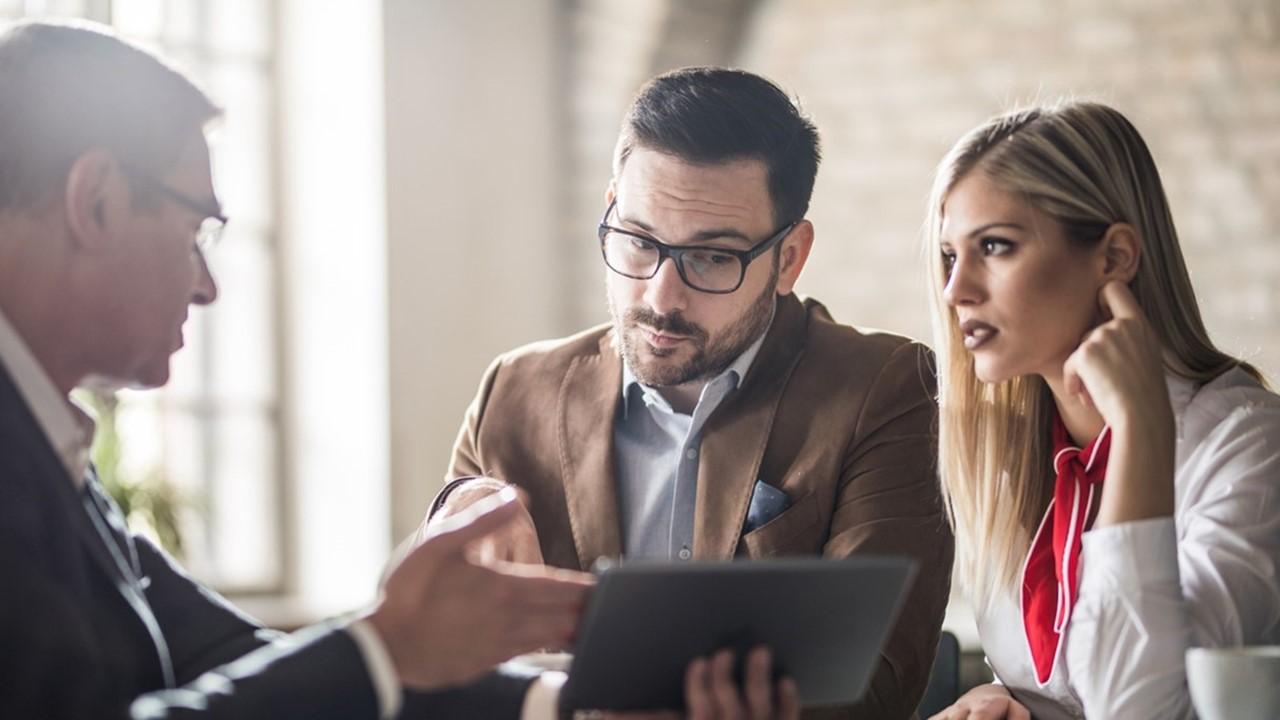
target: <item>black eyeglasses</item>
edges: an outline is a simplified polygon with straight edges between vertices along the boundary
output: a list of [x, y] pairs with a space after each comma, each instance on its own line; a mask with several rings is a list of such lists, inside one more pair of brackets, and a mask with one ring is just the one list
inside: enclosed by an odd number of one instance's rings
[[217, 206], [192, 197], [173, 188], [144, 170], [128, 163], [121, 163], [121, 167], [130, 178], [163, 195], [168, 199], [188, 210], [196, 213], [202, 217], [201, 223], [195, 234], [195, 247], [202, 253], [206, 252], [218, 241], [229, 219]]
[[736, 291], [742, 285], [747, 267], [752, 261], [779, 243], [796, 226], [798, 220], [787, 224], [765, 240], [746, 250], [704, 246], [671, 246], [648, 236], [607, 225], [608, 218], [616, 206], [616, 198], [607, 208], [598, 226], [598, 235], [605, 264], [614, 272], [632, 279], [650, 279], [656, 275], [663, 261], [670, 257], [675, 264], [679, 275], [686, 285], [698, 291], [716, 294], [727, 294]]

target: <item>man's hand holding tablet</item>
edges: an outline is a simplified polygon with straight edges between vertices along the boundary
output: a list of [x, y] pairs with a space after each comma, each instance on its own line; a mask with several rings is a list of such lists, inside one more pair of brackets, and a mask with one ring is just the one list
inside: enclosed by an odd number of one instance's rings
[[690, 663], [685, 674], [686, 715], [672, 712], [640, 713], [607, 713], [602, 716], [608, 720], [678, 720], [683, 717], [692, 720], [799, 720], [801, 704], [795, 682], [785, 677], [775, 683], [772, 679], [771, 654], [767, 647], [757, 647], [750, 651], [746, 659], [744, 682], [741, 689], [733, 677], [734, 655], [730, 650], [719, 651], [708, 658], [699, 658]]

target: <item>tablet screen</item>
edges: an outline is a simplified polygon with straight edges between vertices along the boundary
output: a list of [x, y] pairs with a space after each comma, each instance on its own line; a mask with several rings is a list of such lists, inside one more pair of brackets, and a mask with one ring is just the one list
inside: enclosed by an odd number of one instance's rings
[[683, 709], [683, 675], [689, 661], [727, 647], [743, 652], [761, 643], [772, 647], [775, 667], [796, 680], [804, 706], [848, 704], [860, 699], [878, 662], [880, 651], [916, 568], [907, 558], [864, 556], [840, 560], [804, 559], [741, 562], [645, 563], [618, 566], [602, 572], [579, 631], [563, 701], [568, 709], [634, 710]]

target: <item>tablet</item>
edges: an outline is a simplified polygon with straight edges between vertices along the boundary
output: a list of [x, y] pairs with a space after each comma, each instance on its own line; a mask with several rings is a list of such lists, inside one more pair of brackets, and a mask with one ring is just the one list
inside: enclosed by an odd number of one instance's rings
[[623, 565], [602, 571], [579, 630], [567, 681], [561, 695], [567, 709], [626, 710], [683, 709], [683, 675], [690, 660], [727, 647], [743, 652], [762, 643], [773, 648], [775, 671], [795, 679], [804, 706], [854, 703], [862, 696], [879, 659], [879, 652], [915, 572], [915, 563], [908, 558], [864, 556], [842, 560], [800, 559], [766, 561]]

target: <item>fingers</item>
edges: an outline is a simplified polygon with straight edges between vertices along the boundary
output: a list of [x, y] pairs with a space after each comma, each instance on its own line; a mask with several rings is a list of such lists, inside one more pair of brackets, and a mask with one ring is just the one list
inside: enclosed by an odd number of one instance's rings
[[772, 680], [772, 654], [767, 647], [757, 647], [747, 655], [743, 686], [741, 690], [733, 676], [735, 655], [731, 650], [719, 650], [710, 659], [698, 658], [690, 663], [685, 673], [685, 689], [687, 717], [693, 720], [799, 720], [801, 709], [798, 688], [792, 679], [784, 678], [775, 685]]
[[511, 563], [540, 566], [544, 564], [544, 560], [539, 543], [536, 536], [521, 535], [521, 537], [514, 539], [509, 548], [508, 559]]
[[501, 562], [496, 562], [488, 567], [493, 571], [508, 577], [536, 580], [549, 580], [553, 584], [570, 584], [582, 587], [592, 587], [595, 583], [595, 576], [589, 573], [548, 566], [538, 566], [519, 563]]
[[716, 718], [720, 720], [740, 720], [743, 716], [737, 685], [733, 678], [734, 654], [728, 650], [723, 650], [716, 653], [711, 659], [711, 684], [712, 694], [717, 710]]
[[526, 616], [519, 622], [506, 624], [505, 632], [497, 632], [498, 637], [492, 664], [497, 664], [517, 655], [549, 648], [561, 649], [571, 647], [577, 624], [575, 615], [561, 614], [549, 614], [544, 617]]
[[708, 661], [703, 658], [697, 658], [690, 663], [685, 673], [685, 692], [687, 716], [689, 720], [712, 720], [715, 712], [710, 690], [710, 674]]
[[800, 720], [801, 705], [798, 688], [794, 680], [788, 676], [778, 682], [778, 710], [777, 717], [781, 720]]
[[505, 527], [522, 512], [515, 493], [509, 487], [477, 502], [458, 514], [442, 519], [437, 523], [433, 522], [429, 528], [427, 541], [443, 549], [460, 551], [467, 545]]
[[1099, 300], [1101, 308], [1115, 318], [1142, 318], [1143, 314], [1134, 296], [1126, 284], [1114, 280], [1104, 284], [1099, 293]]
[[514, 563], [534, 565], [540, 565], [544, 564], [537, 532], [533, 519], [527, 510], [528, 505], [527, 494], [521, 494], [524, 490], [517, 489], [517, 493], [521, 500], [521, 512], [518, 518], [513, 522], [508, 531], [503, 534], [506, 545], [505, 551], [501, 558]]
[[1068, 357], [1063, 367], [1063, 377], [1064, 389], [1068, 396], [1073, 398], [1086, 407], [1093, 407], [1092, 400], [1089, 394], [1087, 386], [1081, 374], [1081, 356], [1078, 349]]
[[754, 720], [768, 720], [772, 713], [772, 700], [771, 657], [768, 648], [759, 647], [752, 650], [747, 657], [746, 670], [743, 689], [747, 702], [747, 715]]
[[1006, 717], [1007, 720], [1031, 720], [1031, 715], [1028, 709], [1020, 703], [1010, 700]]

